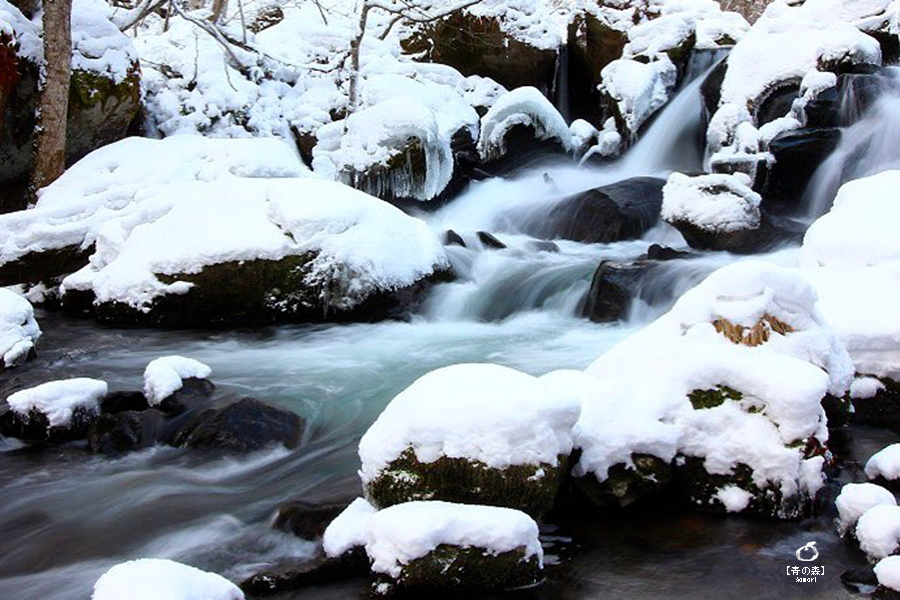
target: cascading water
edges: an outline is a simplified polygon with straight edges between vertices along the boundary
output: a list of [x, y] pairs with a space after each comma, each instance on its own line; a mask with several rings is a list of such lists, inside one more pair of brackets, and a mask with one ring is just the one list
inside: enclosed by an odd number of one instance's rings
[[807, 215], [812, 220], [828, 211], [841, 185], [852, 180], [900, 167], [900, 67], [887, 67], [876, 76], [866, 76], [876, 89], [868, 89], [866, 95], [877, 94], [875, 101], [868, 108], [860, 97], [858, 87], [853, 85], [845, 86], [840, 108], [842, 122], [851, 124], [843, 129], [838, 146], [816, 171], [805, 192], [804, 204], [807, 208]]

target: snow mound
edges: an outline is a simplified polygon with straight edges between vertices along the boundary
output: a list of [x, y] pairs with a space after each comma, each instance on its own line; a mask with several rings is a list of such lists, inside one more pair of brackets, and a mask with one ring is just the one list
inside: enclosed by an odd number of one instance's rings
[[900, 444], [892, 444], [873, 455], [867, 462], [865, 466], [865, 471], [866, 475], [870, 480], [880, 476], [887, 480], [893, 480], [900, 479]]
[[678, 70], [668, 56], [664, 55], [657, 60], [647, 63], [631, 59], [619, 59], [612, 62], [601, 71], [602, 89], [616, 102], [627, 129], [635, 134], [649, 117], [668, 102], [669, 96], [677, 82]]
[[880, 486], [869, 483], [850, 483], [843, 486], [835, 502], [838, 513], [838, 530], [841, 536], [854, 529], [860, 517], [872, 507], [880, 505], [897, 505], [896, 500], [890, 491]]
[[478, 17], [492, 17], [498, 19], [501, 29], [515, 39], [541, 49], [555, 50], [565, 43], [567, 16], [565, 12], [558, 10], [558, 5], [544, 0], [484, 0], [464, 9], [469, 13]]
[[0, 288], [0, 359], [2, 359], [2, 367], [11, 367], [19, 364], [27, 358], [33, 349], [35, 343], [41, 335], [41, 331], [34, 317], [34, 310], [29, 301], [6, 289]]
[[759, 208], [761, 197], [750, 188], [749, 177], [741, 173], [730, 175], [707, 175], [692, 177], [675, 172], [670, 176], [663, 190], [662, 218], [669, 223], [678, 222], [688, 222], [699, 228], [713, 232], [727, 232], [759, 228], [761, 216]]
[[50, 427], [64, 427], [70, 423], [76, 410], [81, 409], [91, 413], [100, 412], [99, 402], [106, 396], [108, 389], [106, 382], [85, 378], [77, 378], [65, 380], [53, 381], [14, 393], [6, 399], [12, 411], [26, 418], [33, 410], [46, 416]]
[[[441, 133], [435, 111], [410, 98], [392, 98], [347, 117], [346, 123], [340, 122], [328, 127], [341, 129], [340, 137], [323, 135], [315, 151], [315, 171], [323, 173], [333, 172], [335, 178], [376, 196], [390, 193], [397, 197], [414, 198], [423, 201], [431, 200], [441, 193], [452, 178], [454, 164], [449, 135]], [[409, 151], [412, 143], [424, 156], [424, 166], [417, 165], [413, 157], [402, 156]], [[365, 176], [378, 171], [379, 167], [388, 171], [384, 175]], [[391, 166], [398, 158], [402, 161], [398, 167]], [[339, 143], [335, 148], [329, 141]]]
[[900, 377], [900, 360], [897, 352], [900, 347], [900, 317], [894, 307], [894, 299], [900, 295], [900, 247], [893, 233], [900, 216], [894, 197], [896, 188], [900, 183], [900, 171], [888, 171], [869, 177], [849, 182], [841, 187], [831, 210], [813, 223], [805, 235], [800, 257], [805, 276], [815, 285], [821, 300], [819, 307], [840, 336], [851, 355], [860, 374], [894, 378]]
[[875, 565], [874, 569], [879, 585], [892, 590], [900, 592], [900, 556], [889, 556], [881, 560]]
[[801, 256], [804, 263], [810, 266], [825, 266], [851, 268], [867, 267], [900, 260], [900, 244], [895, 228], [900, 221], [900, 203], [896, 202], [896, 191], [900, 186], [900, 171], [894, 170], [846, 183], [839, 190], [831, 210], [813, 223], [805, 234]]
[[573, 149], [573, 136], [565, 120], [548, 99], [538, 89], [531, 87], [520, 87], [499, 97], [481, 120], [481, 133], [478, 143], [479, 152], [484, 159], [498, 158], [506, 153], [505, 138], [508, 131], [516, 125], [533, 127], [537, 140], [557, 140], [567, 152]]
[[871, 560], [878, 560], [894, 554], [900, 547], [900, 507], [892, 504], [879, 504], [869, 509], [859, 517], [856, 528], [856, 536], [860, 543], [860, 547]]
[[[666, 315], [601, 356], [578, 381], [569, 375], [570, 384], [581, 387], [582, 415], [575, 429], [575, 444], [583, 453], [573, 472], [579, 476], [591, 473], [602, 481], [613, 464], [630, 466], [633, 453], [647, 453], [668, 461], [675, 453], [702, 459], [704, 468], [710, 475], [730, 475], [741, 465], [751, 468], [753, 483], [759, 488], [773, 487], [785, 497], [813, 495], [821, 486], [823, 458], [803, 448], [802, 440], [812, 448], [829, 437], [820, 400], [829, 392], [842, 396], [853, 377], [853, 366], [845, 350], [815, 310], [816, 294], [796, 272], [764, 262], [748, 261], [722, 268], [683, 296]], [[737, 507], [739, 497], [725, 490], [727, 506]], [[645, 364], [654, 364], [654, 378], [642, 375]], [[752, 447], [743, 442], [753, 438]]]
[[219, 575], [203, 571], [196, 568], [169, 560], [146, 558], [126, 562], [114, 566], [98, 579], [94, 586], [92, 600], [122, 600], [126, 597], [130, 600], [244, 600], [244, 595], [238, 587]]
[[538, 525], [525, 513], [507, 508], [420, 501], [396, 505], [379, 511], [369, 518], [366, 528], [366, 551], [372, 561], [372, 570], [377, 573], [384, 573], [396, 578], [400, 576], [403, 566], [414, 560], [425, 556], [442, 544], [463, 547], [483, 548], [493, 555], [523, 549], [525, 561], [535, 556], [542, 565], [543, 555], [538, 536]]
[[545, 386], [537, 378], [506, 367], [487, 364], [460, 364], [436, 370], [423, 376], [394, 398], [362, 438], [358, 447], [362, 466], [360, 473], [364, 485], [377, 478], [380, 472], [410, 447], [420, 462], [429, 463], [444, 457], [478, 461], [493, 469], [515, 465], [536, 465], [544, 463], [556, 466], [560, 455], [568, 455], [572, 448], [571, 430], [578, 418], [579, 406], [576, 399]]
[[[145, 218], [140, 207], [150, 200], [176, 195], [175, 188], [192, 182], [255, 177], [302, 177], [310, 173], [288, 145], [277, 139], [220, 140], [191, 136], [174, 136], [163, 140], [128, 138], [96, 150], [73, 165], [55, 182], [41, 191], [37, 205], [33, 209], [0, 215], [0, 264], [11, 262], [27, 254], [75, 246], [85, 249], [96, 242], [101, 228], [107, 221], [117, 218], [124, 220]], [[162, 209], [154, 206], [145, 211], [158, 214]]]
[[183, 380], [188, 378], [207, 379], [211, 373], [210, 367], [196, 360], [180, 356], [166, 356], [155, 359], [148, 364], [144, 373], [144, 394], [150, 406], [155, 406], [178, 390], [183, 387]]
[[357, 498], [328, 525], [323, 536], [323, 548], [326, 554], [331, 557], [339, 557], [354, 548], [366, 546], [366, 527], [370, 517], [378, 510], [363, 498]]

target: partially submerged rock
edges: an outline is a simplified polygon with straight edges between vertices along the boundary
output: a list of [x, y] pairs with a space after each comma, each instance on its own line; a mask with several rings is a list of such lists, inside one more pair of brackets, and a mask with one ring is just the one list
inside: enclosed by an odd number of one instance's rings
[[268, 405], [251, 398], [245, 398], [221, 408], [207, 409], [192, 417], [188, 423], [179, 430], [172, 444], [178, 447], [235, 452], [248, 452], [262, 449], [271, 445], [280, 444], [290, 449], [298, 446], [305, 422], [295, 413]]
[[854, 533], [859, 518], [872, 507], [880, 505], [897, 505], [896, 499], [890, 491], [880, 486], [870, 483], [849, 483], [843, 486], [835, 502], [838, 513], [837, 527], [839, 533], [843, 536], [849, 533]]
[[550, 509], [567, 465], [571, 444], [571, 429], [577, 419], [578, 405], [573, 398], [549, 388], [533, 377], [505, 367], [485, 365], [458, 365], [436, 370], [420, 378], [391, 402], [360, 441], [361, 476], [366, 497], [375, 505], [382, 508], [412, 500], [440, 500], [514, 507], [538, 516]]
[[14, 393], [5, 400], [9, 409], [0, 416], [0, 433], [34, 444], [62, 442], [84, 438], [90, 425], [100, 413], [100, 400], [107, 394], [108, 388], [106, 382], [84, 378], [77, 378], [50, 382]]

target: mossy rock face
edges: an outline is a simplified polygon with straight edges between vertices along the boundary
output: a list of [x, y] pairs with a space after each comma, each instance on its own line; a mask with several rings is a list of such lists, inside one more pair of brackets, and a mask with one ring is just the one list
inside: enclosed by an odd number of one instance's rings
[[22, 415], [5, 405], [5, 411], [0, 416], [0, 434], [21, 440], [30, 444], [53, 444], [82, 439], [86, 437], [90, 426], [99, 415], [99, 410], [91, 410], [80, 407], [74, 410], [71, 420], [67, 425], [51, 426], [47, 416], [39, 411], [32, 409], [26, 415]]
[[395, 579], [383, 574], [377, 574], [371, 590], [375, 596], [385, 596], [408, 590], [419, 592], [430, 590], [476, 590], [482, 592], [514, 590], [538, 585], [542, 579], [542, 569], [537, 555], [527, 558], [524, 548], [496, 554], [478, 547], [464, 547], [442, 544], [424, 556], [411, 561], [402, 567], [400, 575]]
[[810, 498], [800, 494], [786, 498], [776, 486], [771, 485], [761, 488], [753, 482], [753, 471], [748, 465], [738, 462], [729, 475], [711, 474], [705, 469], [703, 458], [688, 456], [680, 456], [675, 459], [677, 481], [690, 504], [695, 510], [720, 514], [727, 512], [724, 504], [716, 498], [717, 493], [726, 487], [735, 486], [749, 493], [752, 497], [743, 513], [771, 518], [788, 519], [801, 517], [808, 513], [811, 507]]
[[674, 472], [671, 462], [646, 454], [635, 453], [631, 456], [633, 467], [620, 463], [611, 467], [605, 480], [601, 482], [592, 473], [574, 480], [579, 490], [595, 504], [602, 506], [613, 506], [624, 507], [642, 498], [664, 489], [673, 479]]
[[477, 75], [493, 79], [508, 89], [524, 86], [534, 86], [548, 96], [553, 86], [557, 57], [557, 51], [541, 49], [518, 40], [502, 30], [500, 22], [496, 18], [474, 16], [463, 10], [457, 10], [442, 19], [422, 25], [401, 43], [404, 52], [415, 55], [418, 60], [450, 65], [466, 76]]
[[[125, 137], [128, 127], [140, 110], [140, 69], [138, 63], [134, 63], [123, 80], [119, 84], [101, 74], [75, 69], [71, 76], [67, 126], [67, 163], [71, 164], [96, 149]], [[29, 61], [17, 56], [8, 39], [0, 38], [0, 183], [26, 179], [32, 163], [33, 136], [38, 95], [39, 68]]]
[[120, 325], [175, 327], [207, 327], [277, 323], [371, 321], [401, 316], [415, 307], [425, 289], [434, 283], [450, 276], [444, 272], [436, 273], [404, 288], [374, 293], [350, 309], [334, 309], [331, 300], [338, 300], [342, 291], [311, 287], [304, 282], [309, 265], [316, 253], [307, 253], [276, 260], [233, 261], [206, 266], [197, 274], [157, 275], [167, 285], [179, 280], [193, 284], [187, 293], [166, 295], [156, 298], [145, 311], [120, 302], [95, 303], [90, 291], [67, 291], [63, 297], [63, 311], [68, 314], [92, 314], [98, 321]]
[[94, 245], [82, 250], [77, 246], [69, 246], [57, 249], [29, 253], [14, 261], [0, 265], [0, 286], [6, 286], [24, 283], [35, 284], [73, 273], [89, 263], [89, 258], [94, 252]]
[[563, 476], [568, 467], [568, 456], [558, 456], [558, 465], [515, 465], [504, 468], [491, 468], [481, 462], [467, 459], [442, 457], [431, 463], [419, 462], [412, 448], [408, 448], [373, 480], [364, 485], [365, 495], [372, 504], [380, 508], [417, 500], [437, 500], [465, 504], [475, 504], [515, 508], [537, 518], [549, 511], [552, 507]]

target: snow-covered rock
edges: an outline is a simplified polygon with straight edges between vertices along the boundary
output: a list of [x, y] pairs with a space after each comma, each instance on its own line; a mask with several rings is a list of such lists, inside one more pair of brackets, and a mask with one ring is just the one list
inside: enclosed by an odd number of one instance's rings
[[533, 514], [542, 514], [552, 505], [572, 447], [572, 428], [578, 418], [579, 404], [574, 397], [546, 386], [534, 377], [506, 367], [487, 364], [464, 364], [439, 369], [423, 376], [393, 399], [360, 441], [361, 476], [366, 496], [375, 506], [384, 507], [412, 500], [431, 499], [515, 507]]
[[373, 588], [376, 594], [387, 593], [392, 586], [404, 588], [464, 588], [484, 590], [503, 590], [523, 587], [538, 582], [543, 566], [543, 556], [536, 523], [527, 515], [519, 511], [500, 507], [457, 504], [433, 501], [404, 503], [384, 509], [369, 517], [366, 527], [366, 551], [372, 562], [372, 571], [380, 576]]
[[6, 289], [0, 288], [0, 371], [6, 368], [17, 366], [29, 358], [34, 352], [34, 345], [41, 335], [41, 331], [34, 317], [34, 310], [28, 300]]
[[855, 531], [861, 548], [871, 560], [878, 560], [894, 554], [900, 549], [900, 507], [890, 504], [879, 504], [869, 509], [859, 517]]
[[805, 236], [800, 256], [804, 276], [814, 284], [820, 298], [819, 308], [838, 333], [853, 359], [858, 373], [900, 382], [900, 316], [894, 308], [893, 299], [900, 295], [900, 246], [892, 233], [900, 221], [900, 216], [894, 202], [896, 186], [900, 184], [900, 171], [888, 171], [880, 174], [850, 182], [841, 187], [831, 210], [812, 224]]
[[133, 600], [244, 600], [244, 594], [236, 585], [219, 575], [166, 559], [143, 558], [115, 565], [99, 578], [94, 586], [91, 600], [122, 600], [126, 598]]
[[[802, 501], [814, 495], [822, 485], [823, 445], [828, 436], [821, 401], [827, 393], [842, 396], [850, 384], [854, 370], [846, 351], [815, 310], [816, 292], [794, 271], [753, 260], [724, 267], [681, 297], [672, 310], [654, 323], [610, 350], [589, 367], [587, 376], [571, 383], [581, 389], [582, 415], [575, 429], [575, 444], [583, 453], [573, 472], [578, 477], [592, 477], [602, 483], [616, 464], [633, 469], [634, 455], [654, 455], [663, 465], [676, 456], [675, 464], [694, 502], [701, 508], [734, 510], [740, 504], [735, 485], [753, 496], [746, 509], [773, 516], [793, 516], [802, 511]], [[654, 377], [641, 376], [641, 367], [653, 363]]]
[[[841, 2], [834, 0], [811, 0], [791, 6], [782, 0], [770, 3], [765, 12], [735, 46], [729, 56], [717, 109], [710, 122], [707, 137], [709, 164], [747, 159], [747, 148], [738, 142], [748, 134], [740, 134], [739, 128], [761, 132], [760, 109], [772, 95], [793, 89], [805, 82], [808, 93], [814, 78], [823, 81], [822, 73], [848, 70], [858, 65], [881, 65], [882, 53], [878, 40], [863, 31], [872, 31], [871, 18], [879, 15], [889, 18], [898, 11], [896, 7], [889, 7], [890, 0], [874, 0], [870, 2]], [[790, 115], [773, 115], [777, 117], [791, 116], [795, 127], [799, 127], [803, 117], [793, 111], [803, 108], [807, 97], [794, 105]], [[750, 152], [763, 161], [767, 156], [765, 144], [764, 140]]]
[[865, 470], [866, 476], [870, 479], [875, 479], [880, 476], [889, 481], [893, 480], [900, 479], [900, 444], [892, 444], [873, 455], [867, 462], [865, 466]]
[[479, 152], [484, 160], [492, 160], [502, 157], [508, 151], [506, 137], [514, 127], [530, 127], [536, 140], [557, 142], [566, 153], [574, 148], [572, 133], [564, 119], [548, 99], [534, 87], [521, 87], [499, 97], [481, 120], [481, 133], [478, 143]]
[[[122, 137], [140, 105], [140, 72], [137, 53], [130, 39], [109, 20], [111, 9], [106, 3], [96, 0], [74, 0], [72, 7], [72, 68], [68, 118], [67, 154], [70, 159], [76, 159], [97, 148]], [[40, 64], [43, 59], [41, 15], [26, 16], [5, 0], [0, 2], [0, 54], [5, 66], [16, 75], [0, 97], [0, 110], [10, 122], [17, 122], [17, 127], [0, 129], [0, 182], [24, 176], [30, 167], [33, 138], [28, 133], [34, 126]]]
[[872, 507], [880, 505], [897, 505], [896, 500], [890, 491], [880, 486], [869, 483], [851, 483], [844, 485], [835, 501], [838, 514], [837, 526], [839, 532], [842, 536], [849, 532], [854, 531], [859, 518]]
[[371, 516], [377, 512], [376, 508], [363, 498], [357, 498], [328, 525], [323, 536], [323, 549], [328, 557], [337, 558], [356, 548], [360, 548], [366, 546], [366, 527]]
[[9, 396], [6, 400], [9, 410], [0, 415], [0, 432], [9, 437], [15, 437], [31, 443], [60, 442], [84, 437], [90, 424], [100, 412], [100, 401], [106, 396], [108, 388], [105, 382], [86, 377], [48, 382], [32, 388], [21, 390]]
[[896, 592], [900, 592], [900, 556], [890, 556], [880, 560], [875, 566], [874, 570], [879, 586]]
[[184, 386], [183, 380], [191, 378], [196, 379], [207, 379], [212, 372], [210, 367], [196, 360], [180, 356], [166, 356], [155, 359], [148, 364], [144, 372], [144, 384], [143, 391], [149, 405], [156, 406]]
[[670, 93], [677, 83], [678, 72], [676, 66], [666, 55], [658, 60], [648, 63], [630, 59], [615, 60], [602, 70], [603, 91], [616, 103], [627, 130], [634, 135], [648, 118], [668, 102]]

